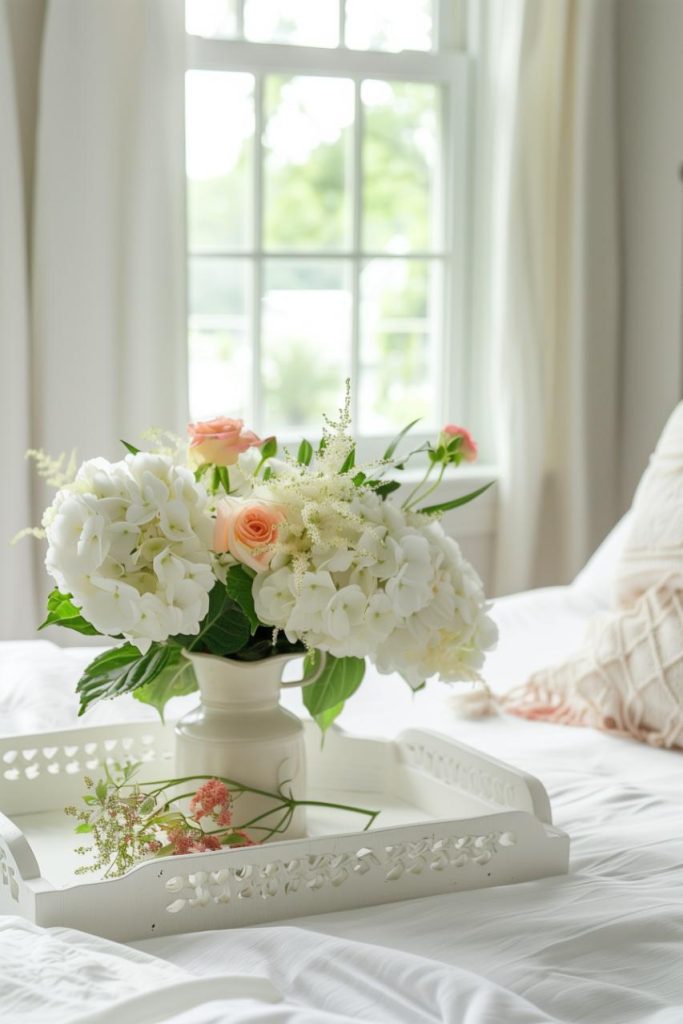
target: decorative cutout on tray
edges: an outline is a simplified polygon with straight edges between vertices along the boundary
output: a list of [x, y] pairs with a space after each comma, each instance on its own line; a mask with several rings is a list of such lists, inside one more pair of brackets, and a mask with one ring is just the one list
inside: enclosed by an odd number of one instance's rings
[[503, 806], [517, 807], [515, 786], [479, 766], [474, 766], [429, 745], [403, 741], [401, 747], [405, 762], [411, 766], [426, 772], [441, 781], [473, 796], [482, 798]]
[[145, 763], [158, 761], [163, 752], [159, 749], [158, 737], [150, 733], [91, 741], [81, 745], [73, 744], [20, 749], [12, 748], [4, 750], [0, 756], [0, 777], [8, 782], [33, 781], [46, 774], [54, 776], [61, 774], [73, 775], [95, 770], [105, 763], [134, 760]]
[[4, 846], [0, 842], [0, 882], [9, 888], [10, 896], [15, 902], [19, 902], [19, 888], [13, 867], [9, 862]]
[[307, 890], [315, 891], [326, 886], [339, 887], [355, 876], [375, 872], [378, 882], [391, 883], [406, 875], [462, 868], [470, 864], [485, 866], [502, 848], [515, 846], [517, 840], [514, 832], [498, 832], [487, 834], [440, 837], [426, 836], [416, 840], [375, 847], [365, 846], [354, 852], [313, 854], [286, 861], [276, 860], [262, 864], [247, 864], [214, 872], [200, 871], [173, 876], [164, 883], [166, 891], [176, 897], [165, 908], [171, 913], [228, 902], [232, 900], [267, 899], [291, 896]]

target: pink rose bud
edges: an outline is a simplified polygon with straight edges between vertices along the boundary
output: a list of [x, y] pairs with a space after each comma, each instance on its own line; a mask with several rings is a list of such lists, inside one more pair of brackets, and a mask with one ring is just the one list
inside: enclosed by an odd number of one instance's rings
[[460, 437], [462, 441], [459, 451], [465, 461], [473, 462], [477, 459], [478, 447], [471, 434], [466, 428], [452, 424], [448, 424], [443, 427], [439, 440], [440, 444], [446, 445], [456, 437]]
[[189, 424], [187, 429], [191, 439], [190, 446], [190, 460], [196, 467], [206, 462], [219, 466], [229, 466], [236, 463], [239, 455], [250, 448], [259, 446], [262, 442], [252, 431], [244, 430], [243, 420], [220, 417], [211, 420]]
[[234, 558], [258, 572], [266, 571], [269, 567], [273, 554], [273, 545], [277, 539], [279, 525], [284, 518], [283, 510], [262, 501], [227, 497], [218, 502], [213, 542], [213, 550], [218, 553], [229, 552]]

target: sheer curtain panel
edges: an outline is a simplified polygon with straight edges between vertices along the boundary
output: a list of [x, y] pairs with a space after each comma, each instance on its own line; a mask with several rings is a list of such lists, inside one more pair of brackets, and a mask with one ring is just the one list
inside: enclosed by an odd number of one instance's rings
[[618, 184], [616, 168], [615, 0], [485, 0], [474, 6], [478, 87], [476, 174], [477, 190], [475, 332], [481, 349], [488, 349], [488, 369], [501, 472], [495, 591], [499, 594], [572, 578], [619, 515], [617, 478], [619, 358], [618, 327]]
[[[3, 361], [3, 414], [10, 422], [12, 468], [11, 525], [2, 521], [2, 585], [11, 599], [12, 617], [0, 619], [0, 637], [32, 636], [42, 613], [34, 592], [41, 589], [42, 573], [36, 578], [35, 591], [28, 583], [30, 554], [3, 548], [14, 526], [36, 524], [48, 494], [31, 483], [22, 458], [25, 447], [42, 447], [54, 455], [76, 447], [81, 459], [99, 454], [116, 459], [124, 454], [118, 438], [137, 440], [145, 426], [181, 429], [186, 420], [184, 177], [183, 135], [184, 29], [183, 0], [45, 0], [40, 14], [24, 27], [43, 36], [35, 47], [36, 114], [24, 131], [36, 148], [33, 175], [21, 153], [13, 81], [19, 78], [17, 45], [8, 47], [6, 27], [10, 18], [17, 24], [26, 10], [14, 0], [0, 0], [0, 208], [4, 220], [0, 248], [0, 339]], [[20, 217], [22, 189], [26, 189], [28, 217]]]
[[0, 508], [0, 635], [9, 638], [22, 638], [32, 635], [35, 628], [35, 594], [34, 553], [28, 541], [9, 548], [10, 539], [22, 528], [32, 522], [29, 469], [23, 454], [30, 444], [30, 381], [27, 260], [23, 174], [20, 133], [8, 8], [0, 4], [0, 402], [0, 430], [4, 443], [2, 500]]

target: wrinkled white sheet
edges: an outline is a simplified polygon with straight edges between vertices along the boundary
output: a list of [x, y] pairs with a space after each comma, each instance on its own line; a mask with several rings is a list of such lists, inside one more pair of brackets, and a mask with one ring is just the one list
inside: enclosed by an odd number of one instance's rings
[[264, 1005], [281, 1002], [279, 993], [266, 979], [252, 976], [240, 977], [234, 974], [210, 978], [197, 978], [188, 972], [130, 948], [67, 929], [41, 929], [19, 918], [3, 916], [0, 920], [0, 996], [3, 1022], [29, 1024], [113, 1024], [125, 1019], [127, 1024], [150, 1024], [154, 1021], [166, 1021], [196, 1009], [209, 1001], [224, 1004], [229, 1000], [253, 1014], [245, 1019], [266, 1020], [269, 1016], [257, 1016]]
[[[415, 698], [397, 680], [370, 678], [348, 707], [342, 724], [353, 731], [389, 735], [408, 725], [425, 725], [456, 736], [538, 775], [549, 790], [556, 822], [572, 836], [571, 874], [567, 877], [316, 917], [277, 926], [159, 938], [135, 944], [136, 949], [159, 958], [149, 967], [135, 963], [135, 971], [159, 972], [159, 959], [188, 976], [255, 975], [269, 978], [284, 1000], [277, 1004], [206, 999], [165, 1019], [191, 1024], [251, 1021], [299, 1024], [355, 1021], [468, 1024], [681, 1024], [683, 1014], [683, 755], [588, 731], [500, 717], [474, 722], [457, 719], [447, 688], [431, 685]], [[489, 662], [489, 679], [501, 690], [521, 682], [530, 670], [566, 654], [579, 643], [588, 618], [605, 604], [606, 594], [584, 579], [573, 587], [541, 591], [499, 601], [496, 612], [501, 628], [501, 647]], [[73, 681], [93, 651], [62, 651], [44, 643], [0, 645], [0, 727], [3, 732], [72, 725], [74, 718]], [[118, 701], [97, 710], [89, 721], [141, 716], [146, 711], [134, 702]]]

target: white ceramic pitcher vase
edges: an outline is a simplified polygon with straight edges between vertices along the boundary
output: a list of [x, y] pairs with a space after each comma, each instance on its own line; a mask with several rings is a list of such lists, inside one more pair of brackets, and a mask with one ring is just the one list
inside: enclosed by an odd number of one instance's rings
[[[226, 778], [273, 793], [281, 790], [297, 799], [306, 798], [306, 769], [302, 721], [279, 704], [281, 688], [309, 685], [317, 680], [323, 671], [325, 659], [321, 656], [316, 672], [305, 680], [282, 681], [284, 666], [294, 656], [285, 654], [250, 662], [204, 654], [185, 653], [194, 667], [200, 694], [200, 704], [177, 722], [175, 733], [175, 767], [177, 776], [205, 775]], [[276, 802], [258, 794], [241, 793], [233, 804], [233, 822], [238, 827], [279, 806]], [[305, 808], [296, 808], [286, 830], [275, 835], [271, 839], [290, 839], [306, 837]], [[272, 813], [257, 824], [270, 828], [276, 824], [279, 816]], [[256, 841], [265, 838], [264, 831], [246, 828]]]

